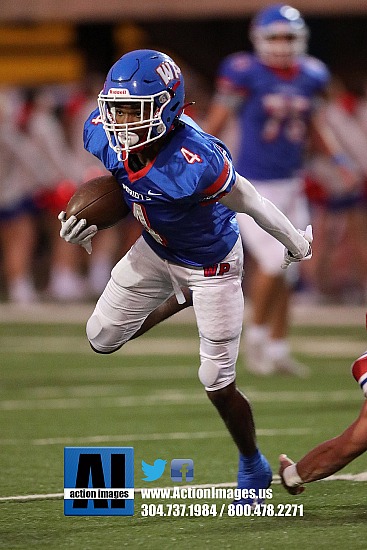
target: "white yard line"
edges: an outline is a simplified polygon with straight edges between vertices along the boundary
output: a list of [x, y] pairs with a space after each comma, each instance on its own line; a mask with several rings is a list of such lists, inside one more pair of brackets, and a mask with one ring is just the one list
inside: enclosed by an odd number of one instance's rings
[[[229, 436], [224, 430], [211, 432], [181, 432], [142, 434], [97, 435], [93, 436], [73, 437], [41, 438], [28, 441], [16, 439], [0, 439], [0, 446], [8, 446], [24, 444], [35, 446], [62, 445], [76, 445], [110, 443], [130, 443], [136, 441], [157, 441], [203, 439], [226, 438]], [[302, 428], [287, 428], [285, 429], [257, 429], [257, 435], [266, 437], [287, 436], [299, 436], [314, 433], [314, 429]]]
[[[0, 410], [5, 411], [36, 410], [85, 409], [94, 408], [118, 408], [166, 405], [172, 406], [186, 404], [200, 404], [207, 403], [207, 398], [204, 392], [199, 392], [172, 390], [165, 390], [156, 392], [147, 396], [123, 396], [99, 397], [94, 394], [90, 396], [72, 398], [32, 399], [4, 400], [0, 402]], [[362, 400], [357, 387], [355, 390], [332, 391], [328, 392], [324, 391], [318, 392], [313, 391], [305, 392], [280, 391], [276, 392], [262, 392], [254, 390], [247, 390], [246, 394], [252, 402], [316, 402], [333, 402], [358, 401]]]
[[[22, 495], [4, 497], [0, 497], [0, 502], [12, 502], [16, 501], [20, 502], [36, 500], [40, 500], [63, 499], [65, 493], [48, 493], [44, 494]], [[322, 483], [330, 481], [342, 481], [363, 482], [367, 482], [367, 472], [362, 472], [358, 474], [341, 474], [330, 476], [327, 478], [318, 482], [318, 483]], [[188, 488], [195, 489], [201, 489], [213, 487], [216, 488], [227, 488], [236, 487], [236, 482], [229, 482], [227, 483], [192, 485], [180, 485], [180, 489]], [[274, 474], [272, 484], [280, 485], [280, 477]], [[138, 494], [143, 490], [140, 488], [135, 488], [134, 492]], [[168, 489], [166, 488], [172, 489], [172, 486], [159, 488], [161, 490]]]
[[[49, 353], [66, 354], [85, 354], [90, 356], [92, 353], [86, 337], [74, 336], [1, 336], [0, 341], [0, 353], [35, 354]], [[290, 338], [291, 345], [293, 352], [301, 353], [313, 356], [347, 357], [356, 356], [366, 350], [367, 343], [347, 337], [320, 336], [294, 336]], [[197, 355], [199, 351], [199, 338], [154, 338], [144, 338], [130, 342], [116, 353], [121, 356], [158, 355], [185, 355], [190, 354]]]
[[[24, 353], [28, 354], [33, 353], [39, 354], [46, 353], [69, 354], [85, 354], [90, 356], [92, 353], [88, 341], [86, 337], [74, 336], [2, 336], [0, 339], [0, 353]], [[119, 351], [119, 355], [129, 356], [148, 355], [186, 355], [190, 353], [199, 354], [199, 339], [181, 338], [147, 338], [136, 341], [131, 341]]]
[[[0, 322], [7, 323], [13, 322], [60, 323], [85, 323], [94, 309], [94, 304], [76, 303], [72, 304], [42, 303], [22, 305], [7, 303], [0, 303]], [[297, 325], [336, 325], [365, 326], [366, 306], [344, 305], [323, 305], [300, 301], [292, 306], [292, 324]], [[192, 307], [180, 312], [168, 320], [167, 323], [196, 323]], [[247, 318], [249, 309], [247, 301], [245, 309], [245, 319]]]

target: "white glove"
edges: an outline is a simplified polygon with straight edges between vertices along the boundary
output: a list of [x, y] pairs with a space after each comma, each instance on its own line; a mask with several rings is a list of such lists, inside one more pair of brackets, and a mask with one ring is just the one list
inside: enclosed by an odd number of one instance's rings
[[86, 219], [77, 220], [76, 216], [71, 216], [66, 220], [66, 211], [61, 211], [58, 218], [61, 222], [60, 236], [67, 242], [81, 245], [90, 255], [92, 251], [92, 246], [91, 239], [94, 237], [98, 230], [97, 226], [93, 225], [86, 227], [87, 222]]
[[311, 244], [313, 240], [312, 225], [308, 225], [305, 231], [299, 230], [297, 231], [308, 241], [309, 245], [307, 252], [303, 257], [299, 258], [293, 256], [289, 250], [285, 248], [284, 253], [284, 259], [281, 265], [281, 269], [286, 269], [290, 264], [294, 262], [298, 262], [303, 260], [307, 260], [311, 259], [312, 255], [312, 251]]

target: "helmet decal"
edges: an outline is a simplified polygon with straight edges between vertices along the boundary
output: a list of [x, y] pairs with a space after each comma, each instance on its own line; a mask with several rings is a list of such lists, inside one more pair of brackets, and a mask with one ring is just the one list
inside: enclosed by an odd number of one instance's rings
[[108, 90], [108, 94], [110, 95], [117, 96], [130, 96], [130, 91], [124, 88], [111, 88]]
[[164, 62], [156, 68], [156, 71], [167, 87], [173, 80], [178, 80], [181, 76], [181, 72], [178, 66], [173, 62], [166, 61]]

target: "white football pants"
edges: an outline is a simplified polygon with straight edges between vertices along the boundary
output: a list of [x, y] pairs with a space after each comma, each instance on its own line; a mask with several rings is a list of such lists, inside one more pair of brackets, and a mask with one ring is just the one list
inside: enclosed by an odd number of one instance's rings
[[200, 339], [200, 360], [199, 378], [208, 391], [212, 391], [225, 387], [235, 380], [235, 370], [243, 319], [244, 303], [241, 285], [243, 266], [243, 257], [242, 244], [239, 238], [230, 253], [216, 267], [210, 275], [203, 269], [188, 268], [165, 261], [158, 257], [141, 236], [130, 250], [113, 268], [111, 278], [97, 303], [94, 311], [87, 324], [87, 336], [93, 348], [103, 353], [109, 353], [117, 350], [130, 339], [141, 326], [147, 316], [174, 293], [178, 296], [180, 287], [188, 287], [192, 290], [194, 308]]

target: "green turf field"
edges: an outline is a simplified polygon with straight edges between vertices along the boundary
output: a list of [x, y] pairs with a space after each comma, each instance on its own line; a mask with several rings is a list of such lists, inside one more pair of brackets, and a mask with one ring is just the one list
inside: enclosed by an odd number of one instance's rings
[[[327, 480], [309, 485], [303, 496], [293, 497], [284, 492], [277, 480], [277, 458], [281, 451], [296, 459], [312, 446], [326, 438], [336, 435], [357, 416], [363, 395], [349, 373], [352, 360], [365, 349], [366, 334], [363, 327], [339, 326], [306, 326], [293, 329], [292, 342], [297, 358], [311, 366], [312, 376], [305, 381], [280, 376], [261, 379], [246, 373], [241, 359], [238, 365], [238, 385], [252, 400], [258, 434], [259, 445], [270, 461], [275, 475], [272, 503], [277, 510], [279, 504], [304, 504], [303, 517], [161, 517], [143, 517], [141, 513], [142, 498], [139, 492], [135, 497], [135, 517], [65, 517], [63, 513], [63, 452], [65, 446], [133, 446], [135, 450], [135, 487], [174, 487], [167, 468], [161, 479], [150, 484], [142, 481], [141, 460], [151, 463], [156, 459], [191, 458], [194, 462], [194, 486], [232, 483], [236, 480], [237, 454], [233, 444], [197, 378], [198, 344], [195, 326], [164, 324], [112, 356], [98, 356], [89, 350], [82, 324], [28, 324], [3, 322], [0, 326], [0, 368], [1, 372], [0, 407], [0, 547], [8, 549], [112, 549], [116, 548], [179, 549], [271, 549], [366, 548], [367, 512], [366, 483], [354, 480]], [[362, 456], [340, 473], [356, 475], [367, 471], [367, 456]], [[230, 501], [217, 500], [209, 501], [189, 500], [175, 502], [187, 505], [208, 502], [219, 508]], [[8, 498], [36, 495], [33, 499]]]

